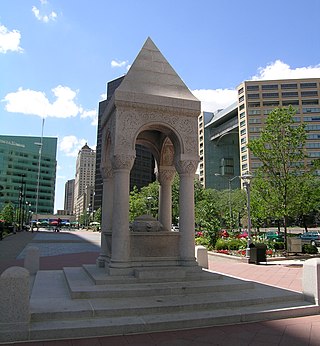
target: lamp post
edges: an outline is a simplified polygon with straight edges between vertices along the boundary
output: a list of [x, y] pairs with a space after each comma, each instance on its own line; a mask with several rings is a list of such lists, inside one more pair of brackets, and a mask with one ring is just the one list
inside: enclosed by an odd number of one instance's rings
[[247, 196], [247, 205], [248, 225], [248, 235], [247, 242], [246, 257], [249, 258], [250, 258], [250, 245], [252, 241], [251, 240], [251, 226], [250, 207], [250, 186], [251, 180], [253, 177], [253, 175], [249, 172], [245, 172], [240, 178], [242, 179], [244, 187], [245, 187]]
[[151, 217], [151, 210], [153, 197], [149, 196], [147, 197], [148, 207], [148, 212]]

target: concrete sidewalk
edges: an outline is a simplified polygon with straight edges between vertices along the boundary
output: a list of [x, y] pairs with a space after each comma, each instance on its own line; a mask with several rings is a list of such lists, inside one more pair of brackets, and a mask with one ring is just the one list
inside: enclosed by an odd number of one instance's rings
[[[244, 324], [218, 326], [196, 329], [153, 333], [134, 335], [101, 337], [71, 340], [15, 343], [15, 345], [95, 345], [185, 345], [198, 345], [270, 345], [320, 345], [320, 315], [305, 317]], [[86, 231], [78, 231], [54, 233], [41, 231], [39, 232], [19, 232], [0, 241], [0, 272], [13, 265], [23, 266], [23, 259], [26, 247], [31, 245], [39, 247], [41, 256], [40, 261], [40, 269], [59, 269], [63, 267], [94, 263], [99, 253], [100, 234]], [[244, 279], [301, 292], [302, 287], [301, 283], [302, 267], [296, 265], [292, 262], [286, 262], [282, 264], [269, 263], [265, 265], [256, 265], [226, 261], [209, 256], [209, 270]]]

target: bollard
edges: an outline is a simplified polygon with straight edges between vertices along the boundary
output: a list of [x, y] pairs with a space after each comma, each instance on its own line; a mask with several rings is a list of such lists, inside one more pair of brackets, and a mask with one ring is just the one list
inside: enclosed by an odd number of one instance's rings
[[200, 245], [199, 245], [195, 247], [195, 256], [199, 266], [200, 266], [203, 268], [209, 269], [208, 268], [208, 254], [207, 250], [204, 246]]
[[3, 272], [0, 277], [0, 342], [9, 341], [26, 340], [28, 337], [28, 330], [30, 318], [29, 305], [30, 286], [29, 279], [29, 272], [25, 269], [21, 267], [10, 267]]
[[320, 291], [320, 258], [314, 258], [306, 261], [303, 265], [303, 274], [302, 276], [303, 292], [305, 300], [309, 301], [318, 305], [319, 305]]
[[35, 275], [39, 269], [39, 256], [40, 258], [39, 252], [39, 248], [35, 247], [36, 246], [31, 246], [26, 249], [26, 255], [24, 261], [24, 268], [25, 268], [29, 271], [30, 275]]

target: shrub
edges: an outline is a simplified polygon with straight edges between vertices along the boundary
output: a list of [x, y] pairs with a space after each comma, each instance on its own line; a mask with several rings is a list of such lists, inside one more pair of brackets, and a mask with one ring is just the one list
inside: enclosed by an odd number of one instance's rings
[[318, 252], [318, 250], [316, 246], [314, 245], [308, 244], [304, 244], [302, 247], [302, 253], [311, 254], [317, 254]]
[[227, 250], [228, 248], [228, 240], [226, 239], [219, 239], [216, 241], [215, 248], [217, 250]]

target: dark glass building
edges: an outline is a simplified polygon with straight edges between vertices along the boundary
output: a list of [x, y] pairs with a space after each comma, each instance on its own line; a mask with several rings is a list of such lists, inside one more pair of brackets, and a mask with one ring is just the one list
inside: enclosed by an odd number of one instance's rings
[[[130, 191], [135, 186], [139, 189], [147, 185], [152, 182], [156, 179], [154, 172], [155, 165], [153, 156], [150, 151], [141, 145], [136, 145], [136, 157], [130, 176]], [[107, 99], [99, 103], [97, 136], [96, 157], [95, 186], [94, 205], [94, 210], [98, 209], [102, 206], [103, 180], [100, 172], [101, 152], [101, 118], [113, 94], [116, 89], [121, 83], [124, 77], [121, 77], [109, 82], [107, 85]]]

